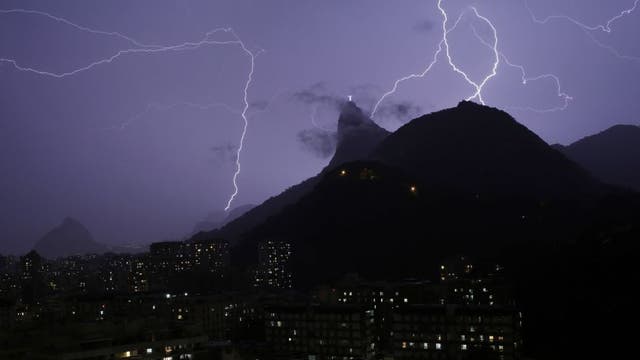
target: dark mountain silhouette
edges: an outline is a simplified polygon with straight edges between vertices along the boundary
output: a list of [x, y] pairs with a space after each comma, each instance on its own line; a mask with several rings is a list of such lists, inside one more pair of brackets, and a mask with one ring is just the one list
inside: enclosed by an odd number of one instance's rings
[[93, 253], [105, 253], [111, 250], [108, 246], [95, 242], [92, 236], [85, 226], [73, 218], [67, 217], [62, 223], [47, 233], [38, 241], [34, 247], [38, 254], [48, 259]]
[[[308, 279], [311, 283], [349, 272], [361, 272], [374, 278], [394, 273], [398, 276], [420, 276], [431, 271], [423, 266], [426, 256], [437, 260], [454, 250], [484, 252], [503, 248], [507, 244], [523, 241], [544, 229], [532, 229], [533, 224], [557, 225], [556, 221], [565, 210], [577, 215], [585, 212], [581, 204], [596, 198], [603, 189], [587, 172], [558, 152], [503, 111], [463, 101], [456, 107], [417, 118], [384, 139], [366, 160], [343, 164], [323, 173], [315, 188], [295, 204], [269, 219], [249, 234], [249, 249], [264, 237], [281, 237], [296, 243], [300, 260], [298, 274], [319, 275], [322, 279]], [[393, 265], [393, 270], [379, 267], [379, 260]], [[316, 270], [322, 263], [331, 264], [331, 269]], [[367, 258], [359, 258], [358, 252], [365, 249]], [[563, 236], [562, 226], [553, 236]], [[388, 257], [402, 260], [396, 263]]]
[[275, 215], [288, 205], [294, 204], [313, 189], [320, 179], [322, 175], [342, 163], [364, 158], [390, 133], [377, 125], [370, 119], [352, 102], [347, 102], [343, 105], [338, 122], [337, 146], [334, 156], [327, 166], [317, 175], [289, 188], [280, 194], [270, 198], [260, 205], [252, 209], [237, 219], [228, 223], [219, 230], [209, 234], [205, 233], [197, 235], [198, 238], [203, 237], [217, 236], [226, 238], [233, 242], [239, 238], [242, 234], [265, 221], [271, 216]]
[[386, 139], [375, 151], [370, 158], [402, 169], [417, 176], [429, 185], [443, 185], [471, 192], [526, 193], [544, 196], [569, 191], [586, 190], [595, 184], [584, 170], [553, 149], [535, 134], [517, 122], [507, 112], [465, 101], [456, 107], [423, 116], [407, 124]]
[[232, 221], [233, 221], [246, 213], [255, 207], [257, 206], [253, 204], [246, 204], [244, 205], [238, 206], [230, 210], [227, 215], [223, 221], [221, 225], [223, 226]]
[[557, 145], [553, 146], [604, 182], [616, 185], [628, 187], [640, 192], [640, 127], [632, 125], [616, 125], [600, 133], [582, 139], [568, 146]]
[[216, 211], [209, 213], [207, 217], [195, 224], [194, 231], [190, 234], [192, 235], [199, 232], [205, 231], [211, 231], [217, 229], [238, 218], [246, 213], [255, 207], [257, 205], [251, 204], [244, 204], [236, 207], [227, 212], [223, 211]]
[[[637, 313], [632, 292], [623, 290], [636, 281], [639, 272], [634, 265], [640, 246], [640, 194], [600, 183], [588, 173], [502, 111], [462, 101], [459, 106], [415, 119], [385, 139], [367, 159], [341, 164], [315, 178], [313, 189], [247, 233], [232, 253], [235, 277], [240, 280], [257, 261], [257, 244], [264, 239], [282, 239], [292, 244], [291, 268], [296, 288], [302, 288], [334, 282], [347, 273], [356, 273], [371, 279], [433, 278], [442, 259], [460, 253], [504, 264], [509, 271], [507, 281], [513, 284], [517, 305], [525, 313], [525, 336], [529, 352], [540, 358], [569, 358], [577, 354], [606, 354], [622, 335], [626, 341], [632, 341], [632, 334], [611, 333], [606, 329], [621, 328], [630, 313]], [[601, 345], [584, 348], [585, 343]]]
[[196, 223], [192, 232], [191, 232], [190, 236], [199, 232], [206, 231], [210, 231], [219, 228], [227, 213], [219, 209], [219, 211], [213, 211], [209, 212], [205, 218], [201, 220]]
[[325, 170], [330, 170], [343, 163], [359, 159], [363, 159], [367, 157], [373, 149], [381, 143], [390, 133], [386, 130], [380, 127], [367, 116], [352, 102], [346, 102], [343, 106], [338, 122], [338, 145], [335, 153]]

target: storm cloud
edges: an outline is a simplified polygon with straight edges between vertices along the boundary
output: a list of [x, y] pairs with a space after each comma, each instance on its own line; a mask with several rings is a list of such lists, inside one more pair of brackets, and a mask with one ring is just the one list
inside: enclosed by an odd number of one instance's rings
[[434, 21], [428, 20], [423, 20], [414, 24], [413, 29], [416, 31], [424, 33], [430, 32], [434, 29], [435, 25]]
[[300, 144], [302, 149], [318, 157], [325, 159], [333, 155], [336, 148], [337, 140], [337, 134], [334, 132], [330, 132], [318, 129], [308, 129], [300, 131], [297, 135], [297, 139]]
[[331, 107], [338, 110], [345, 101], [344, 97], [339, 97], [333, 93], [329, 92], [325, 84], [321, 82], [319, 82], [306, 89], [300, 90], [293, 94], [293, 98], [294, 100], [307, 105], [315, 105]]
[[384, 103], [378, 108], [377, 113], [377, 117], [388, 118], [393, 118], [406, 121], [417, 117], [422, 114], [422, 108], [415, 104], [408, 101], [402, 101], [398, 102], [388, 102]]

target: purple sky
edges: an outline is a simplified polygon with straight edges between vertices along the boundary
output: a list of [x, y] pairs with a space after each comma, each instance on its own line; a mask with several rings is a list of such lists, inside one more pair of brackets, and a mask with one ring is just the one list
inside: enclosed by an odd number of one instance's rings
[[[23, 252], [66, 216], [75, 217], [88, 227], [98, 241], [113, 244], [137, 243], [184, 237], [208, 212], [223, 210], [233, 189], [234, 157], [242, 130], [243, 91], [251, 60], [237, 44], [204, 46], [197, 49], [124, 54], [111, 62], [71, 76], [57, 78], [16, 69], [14, 65], [63, 74], [136, 46], [118, 37], [86, 32], [42, 15], [0, 11], [0, 89], [0, 253]], [[367, 111], [400, 77], [424, 71], [442, 39], [442, 15], [435, 0], [378, 1], [360, 0], [93, 1], [1, 1], [0, 8], [38, 10], [95, 30], [125, 34], [144, 44], [173, 45], [202, 39], [207, 30], [230, 26], [256, 56], [254, 77], [249, 90], [248, 128], [238, 183], [240, 191], [232, 206], [259, 202], [318, 172], [329, 160], [303, 148], [297, 134], [313, 127], [310, 114], [315, 113], [316, 126], [335, 129], [337, 113], [327, 102], [301, 101], [300, 92], [320, 95], [312, 100], [353, 95], [355, 102]], [[563, 91], [573, 98], [566, 110], [539, 114], [522, 108], [552, 109], [564, 106], [551, 76], [523, 85], [521, 70], [501, 62], [496, 76], [488, 81], [481, 94], [488, 105], [509, 109], [516, 118], [550, 143], [568, 143], [618, 123], [638, 123], [640, 84], [640, 8], [608, 24], [609, 19], [634, 6], [634, 0], [529, 0], [530, 8], [540, 21], [551, 15], [567, 15], [575, 20], [555, 16], [542, 24], [533, 20], [523, 0], [441, 1], [452, 26], [461, 11], [466, 15], [448, 36], [450, 54], [458, 67], [478, 83], [491, 72], [494, 53], [473, 34], [473, 27], [486, 42], [494, 42], [490, 25], [475, 16], [469, 5], [492, 22], [498, 33], [498, 50], [514, 64], [523, 65], [529, 78], [552, 73], [560, 79]], [[395, 93], [386, 98], [375, 121], [392, 131], [418, 114], [453, 106], [474, 93], [474, 88], [450, 68], [443, 50], [427, 77], [402, 82]], [[390, 111], [397, 103], [410, 106], [407, 115]], [[227, 104], [231, 110], [223, 106], [194, 107], [185, 104]], [[229, 34], [218, 34], [211, 40], [234, 40]], [[576, 21], [591, 27], [603, 25], [601, 29], [585, 30]]]

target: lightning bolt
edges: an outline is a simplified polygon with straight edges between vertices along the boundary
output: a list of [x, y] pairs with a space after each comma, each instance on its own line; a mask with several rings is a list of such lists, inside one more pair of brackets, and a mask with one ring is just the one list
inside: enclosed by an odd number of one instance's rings
[[633, 6], [627, 9], [622, 10], [619, 14], [609, 19], [606, 23], [602, 24], [594, 25], [588, 25], [580, 21], [569, 16], [563, 15], [552, 15], [548, 16], [543, 19], [538, 19], [532, 10], [529, 5], [529, 0], [524, 0], [525, 5], [531, 16], [534, 22], [542, 25], [546, 24], [550, 21], [559, 19], [568, 21], [586, 30], [591, 31], [595, 31], [600, 30], [607, 33], [611, 33], [612, 29], [611, 27], [613, 23], [630, 14], [635, 11], [640, 3], [640, 0], [635, 0]]
[[476, 90], [467, 100], [471, 100], [477, 98], [480, 103], [485, 104], [482, 94], [483, 88], [490, 79], [497, 75], [497, 71], [500, 61], [500, 57], [498, 53], [498, 37], [496, 29], [489, 19], [481, 15], [475, 7], [468, 8], [473, 12], [475, 16], [488, 24], [494, 33], [494, 43], [492, 47], [495, 59], [493, 63], [491, 72], [483, 78], [480, 83], [473, 81], [468, 74], [458, 67], [451, 56], [450, 46], [448, 36], [450, 32], [456, 29], [459, 23], [466, 13], [460, 13], [452, 28], [446, 28], [449, 21], [448, 14], [442, 5], [443, 0], [437, 0], [437, 7], [441, 14], [443, 19], [442, 24], [442, 38], [433, 56], [432, 60], [422, 72], [418, 74], [411, 74], [396, 80], [392, 89], [382, 95], [382, 96], [376, 103], [372, 111], [371, 117], [374, 117], [381, 103], [389, 96], [395, 93], [402, 82], [416, 78], [423, 78], [428, 74], [438, 61], [440, 54], [444, 51], [449, 65], [454, 72], [458, 74], [470, 85]]
[[181, 107], [194, 109], [204, 111], [220, 107], [225, 109], [232, 114], [240, 115], [241, 111], [233, 108], [225, 103], [221, 103], [201, 104], [189, 102], [176, 102], [178, 103], [166, 104], [151, 103], [146, 106], [144, 110], [119, 125], [102, 129], [105, 130], [119, 130], [121, 131], [130, 126], [153, 111], [158, 112], [164, 112]]
[[310, 119], [313, 126], [317, 129], [326, 132], [334, 132], [334, 130], [328, 129], [321, 125], [317, 122], [317, 112], [319, 107], [320, 106], [316, 104], [316, 105], [312, 107], [312, 110], [310, 114]]
[[486, 22], [492, 30], [494, 35], [494, 42], [492, 47], [495, 58], [491, 71], [479, 84], [470, 79], [470, 77], [455, 64], [450, 54], [450, 48], [447, 35], [450, 32], [446, 30], [446, 25], [448, 21], [448, 17], [446, 12], [442, 6], [442, 0], [438, 0], [438, 8], [442, 14], [444, 19], [442, 27], [444, 36], [443, 39], [445, 46], [445, 51], [448, 62], [453, 71], [461, 75], [467, 83], [468, 83], [476, 89], [475, 93], [466, 99], [468, 101], [477, 98], [481, 104], [485, 104], [482, 95], [482, 91], [487, 82], [497, 74], [497, 69], [500, 63], [500, 59], [497, 48], [498, 46], [498, 38], [497, 31], [493, 24], [485, 17], [479, 14], [475, 7], [469, 7], [474, 13], [476, 17]]
[[567, 15], [551, 15], [541, 19], [536, 16], [529, 4], [528, 0], [524, 0], [525, 6], [533, 22], [544, 26], [553, 20], [561, 20], [570, 22], [578, 27], [599, 47], [606, 50], [619, 59], [636, 61], [640, 61], [640, 57], [622, 54], [618, 50], [611, 46], [603, 43], [594, 36], [593, 32], [600, 31], [610, 34], [613, 32], [612, 25], [621, 19], [637, 10], [640, 4], [640, 0], [635, 0], [632, 7], [622, 10], [615, 16], [607, 20], [604, 24], [590, 25], [585, 24], [585, 23]]
[[48, 18], [54, 21], [62, 23], [75, 28], [80, 31], [98, 35], [102, 35], [121, 38], [135, 46], [143, 48], [149, 47], [151, 48], [156, 47], [160, 47], [162, 46], [155, 45], [143, 44], [132, 38], [117, 32], [111, 32], [92, 29], [72, 22], [64, 18], [58, 17], [48, 13], [36, 10], [20, 9], [0, 9], [0, 14], [18, 14], [37, 15]]
[[[454, 24], [450, 29], [446, 29], [446, 25], [447, 17], [446, 12], [443, 12], [444, 16], [443, 26], [443, 39], [439, 43], [431, 61], [424, 70], [420, 73], [407, 75], [396, 80], [392, 88], [381, 96], [374, 106], [371, 115], [372, 119], [373, 118], [382, 102], [389, 96], [395, 93], [402, 82], [413, 79], [420, 78], [424, 78], [432, 69], [438, 61], [438, 58], [443, 49], [443, 45], [447, 44], [446, 38], [448, 33], [454, 30], [462, 19], [463, 13], [459, 16]], [[439, 0], [437, 5], [440, 5], [441, 0]]]
[[[499, 38], [497, 29], [489, 19], [481, 14], [476, 7], [471, 6], [460, 14], [452, 27], [448, 28], [449, 17], [447, 12], [442, 5], [443, 0], [437, 0], [437, 7], [442, 16], [442, 39], [441, 39], [431, 61], [422, 73], [409, 75], [396, 80], [392, 88], [381, 96], [373, 108], [371, 117], [374, 117], [381, 103], [389, 96], [395, 93], [402, 82], [416, 78], [422, 78], [427, 75], [438, 61], [439, 55], [444, 51], [448, 64], [452, 71], [458, 74], [471, 86], [475, 89], [474, 93], [465, 100], [470, 101], [476, 99], [484, 106], [483, 90], [487, 83], [498, 74], [498, 70], [501, 63], [502, 58], [507, 65], [520, 70], [523, 84], [533, 81], [545, 79], [551, 79], [555, 82], [558, 96], [563, 99], [564, 105], [561, 107], [546, 109], [538, 109], [530, 107], [520, 108], [513, 108], [516, 109], [527, 110], [537, 112], [547, 112], [564, 110], [568, 105], [572, 97], [563, 92], [560, 80], [556, 75], [550, 74], [546, 74], [534, 77], [528, 77], [524, 66], [513, 64], [503, 53], [499, 51]], [[480, 37], [472, 26], [473, 31], [477, 38], [493, 52], [493, 62], [490, 70], [481, 81], [477, 82], [471, 79], [469, 75], [456, 64], [451, 54], [448, 34], [457, 27], [460, 21], [468, 11], [472, 12], [475, 17], [488, 25], [491, 30], [493, 37], [491, 44]], [[616, 20], [612, 20], [609, 25]]]
[[[141, 54], [150, 54], [194, 50], [206, 46], [234, 45], [239, 46], [242, 51], [250, 60], [250, 68], [243, 89], [243, 108], [240, 114], [243, 121], [243, 126], [235, 161], [236, 168], [232, 179], [234, 191], [230, 196], [225, 207], [225, 211], [229, 210], [239, 191], [237, 180], [241, 172], [241, 156], [249, 124], [248, 116], [249, 104], [248, 95], [249, 89], [252, 83], [255, 69], [255, 59], [257, 55], [247, 48], [244, 42], [240, 39], [232, 28], [219, 28], [206, 32], [200, 40], [171, 45], [157, 45], [145, 44], [121, 33], [98, 30], [90, 28], [42, 11], [21, 9], [1, 9], [0, 14], [21, 14], [41, 16], [57, 22], [61, 22], [78, 30], [96, 35], [116, 37], [129, 43], [130, 47], [118, 50], [110, 56], [94, 61], [69, 71], [55, 72], [22, 65], [16, 60], [11, 58], [0, 58], [0, 63], [9, 64], [19, 71], [31, 73], [42, 76], [60, 79], [76, 75], [91, 70], [97, 66], [109, 64], [126, 55]], [[148, 106], [146, 110], [129, 121], [121, 124], [120, 129], [124, 129], [128, 125], [148, 112], [153, 110], [154, 106]], [[232, 35], [232, 40], [216, 40], [211, 38], [218, 33], [223, 33]], [[198, 104], [190, 104], [185, 103], [181, 105], [196, 106]], [[258, 54], [264, 51], [260, 50]], [[171, 105], [171, 107], [179, 105]]]
[[62, 72], [53, 72], [20, 65], [15, 59], [4, 58], [0, 58], [0, 62], [9, 63], [17, 70], [60, 79], [72, 76], [92, 69], [100, 65], [112, 63], [114, 61], [125, 55], [132, 54], [147, 54], [160, 53], [174, 51], [179, 51], [194, 50], [207, 45], [238, 45], [245, 49], [243, 42], [238, 37], [234, 40], [226, 40], [224, 41], [208, 39], [213, 35], [220, 32], [235, 34], [231, 28], [221, 28], [207, 32], [203, 39], [195, 42], [185, 42], [180, 44], [165, 46], [158, 46], [139, 48], [130, 48], [119, 50], [114, 54], [108, 57], [95, 61], [83, 66], [70, 71]]
[[[551, 73], [539, 75], [534, 77], [529, 77], [524, 66], [512, 63], [509, 59], [503, 52], [498, 52], [506, 64], [511, 67], [518, 69], [520, 71], [522, 84], [526, 85], [530, 82], [546, 79], [551, 79], [555, 84], [557, 92], [557, 96], [562, 99], [563, 106], [541, 109], [530, 107], [520, 107], [512, 106], [507, 108], [518, 110], [524, 110], [539, 113], [547, 113], [561, 111], [565, 110], [569, 105], [570, 101], [574, 98], [562, 91], [562, 86], [559, 77]], [[479, 35], [474, 25], [471, 25], [472, 31], [478, 40], [487, 47], [492, 48], [492, 44], [489, 43]]]
[[[216, 108], [222, 108], [234, 115], [241, 116], [242, 111], [222, 102], [215, 102], [206, 104], [183, 101], [169, 104], [153, 103], [148, 104], [143, 111], [133, 116], [119, 125], [105, 128], [101, 130], [123, 130], [153, 111], [158, 112], [165, 112], [179, 107], [205, 111], [206, 111]], [[283, 90], [280, 90], [271, 97], [264, 109], [259, 110], [246, 114], [249, 119], [255, 116], [269, 111], [269, 108], [276, 99], [282, 95]]]
[[640, 61], [640, 57], [636, 56], [623, 54], [615, 48], [609, 45], [603, 43], [595, 37], [593, 33], [587, 30], [583, 30], [586, 35], [598, 46], [603, 49], [606, 50], [616, 57], [623, 60]]
[[[253, 79], [255, 67], [255, 56], [251, 51], [247, 49], [244, 43], [240, 41], [241, 49], [250, 57], [250, 70], [244, 88], [244, 98], [243, 96], [244, 106], [241, 115], [244, 123], [242, 133], [236, 155], [236, 170], [233, 176], [233, 181], [234, 191], [231, 195], [224, 210], [227, 211], [230, 209], [232, 203], [239, 191], [237, 180], [241, 172], [241, 164], [240, 159], [248, 127], [248, 123], [247, 112], [249, 108], [248, 95], [248, 91]], [[230, 31], [238, 38], [232, 30]]]

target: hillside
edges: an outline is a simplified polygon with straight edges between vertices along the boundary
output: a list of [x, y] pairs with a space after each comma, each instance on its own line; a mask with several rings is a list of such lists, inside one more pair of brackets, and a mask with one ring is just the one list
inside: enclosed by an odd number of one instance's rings
[[587, 137], [567, 146], [558, 145], [554, 146], [571, 159], [586, 169], [596, 177], [606, 183], [628, 187], [640, 192], [640, 127], [632, 125], [616, 125], [600, 133]]

